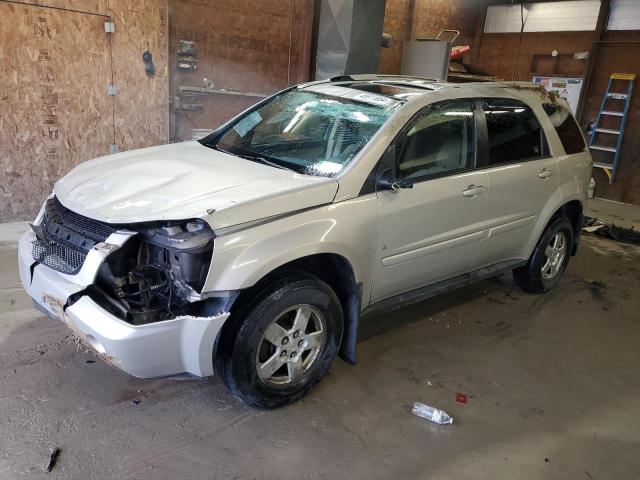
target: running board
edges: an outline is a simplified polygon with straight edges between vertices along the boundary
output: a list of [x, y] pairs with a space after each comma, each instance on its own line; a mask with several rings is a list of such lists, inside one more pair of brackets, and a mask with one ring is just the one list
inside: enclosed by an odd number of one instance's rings
[[369, 315], [374, 313], [379, 314], [389, 313], [400, 309], [404, 307], [469, 285], [525, 265], [528, 260], [512, 260], [503, 262], [458, 276], [449, 279], [388, 298], [379, 301], [371, 305], [362, 311], [361, 316]]

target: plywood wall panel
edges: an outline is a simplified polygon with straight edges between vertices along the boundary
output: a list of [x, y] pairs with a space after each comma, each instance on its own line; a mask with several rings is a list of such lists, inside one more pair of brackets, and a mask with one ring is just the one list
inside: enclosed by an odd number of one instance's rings
[[81, 12], [92, 13], [102, 15], [107, 15], [108, 6], [109, 0], [19, 0], [20, 3], [38, 6], [52, 7], [60, 9], [76, 10], [76, 11]]
[[[193, 86], [202, 87], [204, 78], [213, 81], [216, 88], [231, 89], [268, 95], [289, 85], [307, 80], [313, 11], [313, 0], [240, 0], [233, 2], [222, 0], [171, 0], [169, 6], [170, 30], [170, 88], [173, 96], [178, 86]], [[188, 139], [192, 128], [214, 128], [260, 99], [253, 97], [236, 97], [217, 95], [197, 98], [194, 102], [204, 105], [201, 111], [181, 111], [179, 138]], [[194, 41], [197, 49], [198, 70], [194, 72], [178, 72], [175, 66], [175, 56], [180, 40]]]
[[[601, 169], [594, 169], [593, 175], [597, 182], [596, 195], [605, 198], [628, 203], [640, 204], [640, 128], [640, 93], [636, 87], [626, 127], [619, 172], [614, 184], [609, 186], [607, 177]], [[585, 129], [590, 122], [594, 121], [611, 73], [620, 72], [640, 73], [640, 44], [625, 43], [605, 44], [599, 46], [591, 87], [585, 98]], [[546, 32], [544, 33], [524, 33], [515, 71], [515, 80], [531, 80], [531, 65], [534, 54], [550, 54], [554, 49], [563, 55], [590, 50], [594, 32]], [[482, 38], [482, 46], [478, 62], [478, 66], [501, 78], [510, 80], [513, 74], [519, 35], [515, 33], [484, 34]], [[604, 41], [633, 42], [640, 42], [640, 31], [617, 31], [604, 33]], [[596, 161], [611, 161], [611, 154], [594, 151], [592, 155]], [[574, 63], [564, 73], [580, 75]], [[605, 123], [604, 127], [615, 128], [619, 123]], [[607, 138], [601, 135], [601, 141], [606, 144]], [[615, 122], [612, 118], [604, 122]]]
[[382, 48], [380, 54], [380, 62], [378, 72], [384, 74], [396, 74], [400, 73], [402, 62], [403, 45], [409, 28], [409, 16], [410, 0], [387, 0], [385, 10], [385, 15], [383, 29], [384, 32], [392, 35], [392, 45], [388, 48]]
[[[524, 33], [518, 54], [519, 33], [484, 34], [482, 38], [482, 44], [478, 59], [478, 66], [499, 78], [511, 80], [515, 69], [515, 80], [531, 81], [532, 74], [537, 72], [531, 72], [534, 54], [545, 54], [550, 55], [555, 49], [561, 54], [571, 54], [590, 50], [592, 32], [542, 32], [540, 33]], [[580, 68], [579, 62], [572, 62], [565, 70], [567, 74], [576, 74]], [[564, 66], [558, 65], [559, 69]]]
[[57, 179], [81, 161], [108, 153], [109, 144], [113, 142], [112, 105], [105, 93], [110, 76], [108, 43], [103, 26], [104, 19], [97, 16], [0, 2], [0, 17], [3, 24], [12, 28], [0, 30], [0, 96], [0, 221], [13, 220], [33, 216]]
[[[0, 64], [3, 74], [0, 81], [0, 221], [28, 219], [33, 217], [55, 181], [80, 162], [109, 153], [109, 146], [114, 143], [122, 150], [154, 145], [168, 141], [168, 65], [167, 0], [38, 0], [39, 6], [30, 0], [25, 5], [0, 1]], [[141, 55], [148, 48], [152, 52], [157, 74], [152, 79], [146, 76]], [[104, 21], [109, 18], [117, 25], [111, 41], [104, 31]], [[113, 82], [119, 88], [116, 97], [107, 96], [107, 86]]]
[[[114, 81], [119, 93], [114, 97], [115, 113], [116, 145], [120, 151], [161, 144], [168, 142], [168, 116], [169, 112], [168, 99], [168, 16], [167, 0], [110, 0], [108, 12], [117, 29], [112, 38]], [[152, 54], [155, 70], [154, 77], [148, 77], [145, 71], [142, 55], [148, 49]]]
[[[413, 15], [410, 14], [410, 0], [387, 0], [385, 14], [384, 31], [393, 35], [393, 42], [391, 48], [382, 49], [379, 73], [390, 74], [399, 74], [401, 69], [403, 48], [408, 30], [412, 39], [421, 38], [434, 38], [442, 30], [447, 29], [460, 30], [460, 35], [453, 45], [470, 45], [472, 49], [477, 47], [474, 43], [478, 16], [483, 15], [486, 4], [493, 0], [415, 0]], [[451, 39], [450, 35], [442, 38]]]
[[477, 0], [416, 0], [416, 10], [414, 14], [413, 38], [435, 38], [441, 30], [451, 29], [460, 31], [460, 35], [454, 45], [469, 45], [473, 43], [476, 25], [476, 17], [482, 8], [482, 2]]

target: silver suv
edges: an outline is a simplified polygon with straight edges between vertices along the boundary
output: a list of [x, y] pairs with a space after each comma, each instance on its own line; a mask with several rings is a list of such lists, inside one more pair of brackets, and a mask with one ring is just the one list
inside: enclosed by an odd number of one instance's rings
[[107, 361], [136, 377], [211, 376], [216, 370], [230, 390], [250, 405], [271, 409], [297, 400], [322, 378], [337, 355], [355, 364], [358, 323], [364, 313], [392, 309], [512, 269], [516, 281], [525, 291], [541, 293], [555, 286], [577, 246], [592, 162], [580, 130], [566, 104], [535, 85], [519, 83], [447, 84], [416, 78], [389, 76], [349, 76], [287, 88], [244, 112], [201, 140], [116, 154], [83, 163], [59, 181], [19, 246], [20, 279], [41, 310], [59, 319]]

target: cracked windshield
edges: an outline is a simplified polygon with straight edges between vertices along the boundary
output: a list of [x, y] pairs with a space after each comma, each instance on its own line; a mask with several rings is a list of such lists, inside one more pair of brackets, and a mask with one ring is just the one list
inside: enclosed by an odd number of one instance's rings
[[320, 176], [333, 176], [343, 170], [393, 113], [399, 102], [387, 97], [361, 93], [362, 101], [314, 92], [294, 90], [283, 94], [243, 117], [221, 136], [215, 148], [254, 161], [292, 170], [304, 174]]

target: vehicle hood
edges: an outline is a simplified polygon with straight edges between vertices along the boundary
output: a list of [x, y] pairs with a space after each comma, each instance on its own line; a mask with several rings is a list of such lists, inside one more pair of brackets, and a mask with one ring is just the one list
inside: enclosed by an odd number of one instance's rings
[[308, 176], [247, 160], [208, 148], [194, 141], [135, 150], [102, 157], [82, 163], [55, 184], [55, 195], [64, 206], [84, 216], [109, 223], [132, 223], [159, 220], [178, 220], [192, 218], [202, 218], [208, 221], [214, 229], [226, 227], [332, 202], [338, 189], [338, 183], [332, 178]]

